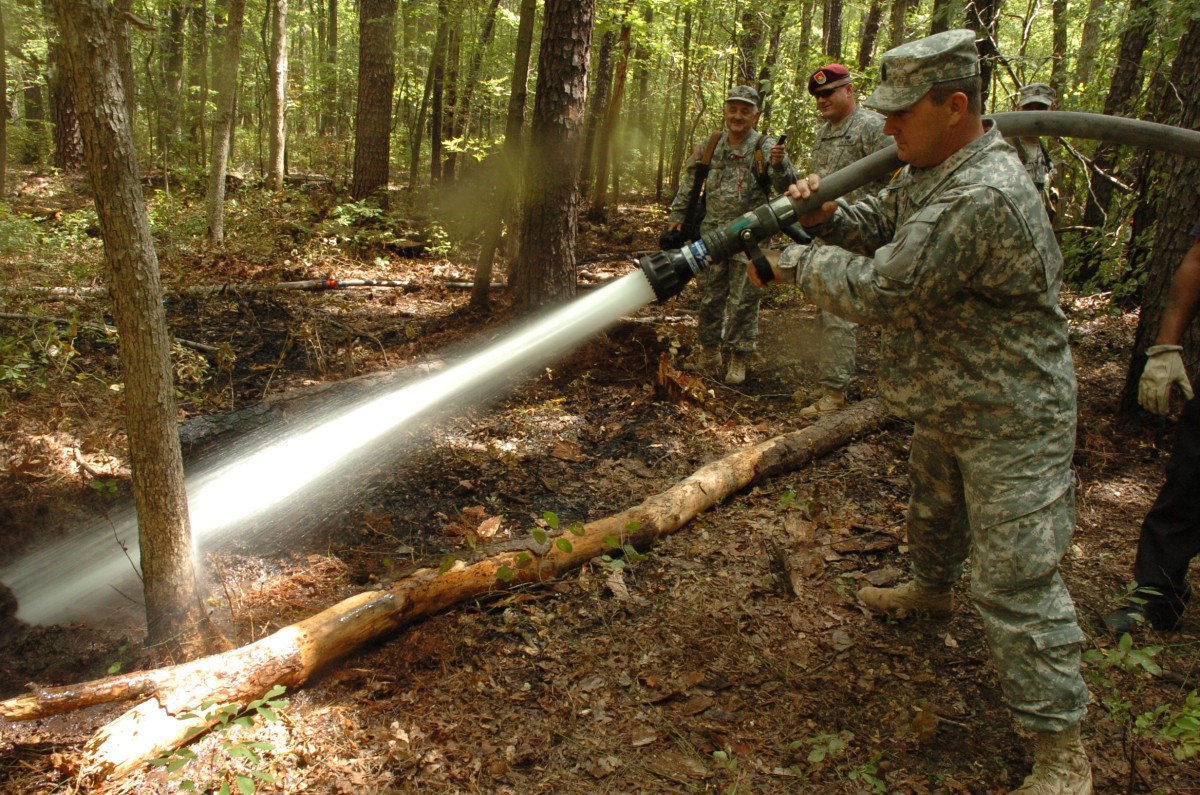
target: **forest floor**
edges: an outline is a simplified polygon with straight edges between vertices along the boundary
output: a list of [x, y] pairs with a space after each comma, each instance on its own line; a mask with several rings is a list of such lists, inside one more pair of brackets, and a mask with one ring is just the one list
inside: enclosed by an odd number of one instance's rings
[[[599, 562], [549, 584], [459, 605], [340, 661], [287, 699], [277, 718], [193, 742], [198, 759], [173, 777], [156, 767], [112, 790], [164, 793], [260, 771], [275, 779], [258, 790], [288, 793], [1002, 793], [1019, 784], [1031, 763], [1031, 747], [1004, 707], [980, 622], [961, 587], [949, 621], [888, 622], [859, 608], [852, 594], [860, 585], [892, 583], [904, 576], [907, 426], [895, 424], [864, 435], [823, 459], [740, 492], [665, 539], [615, 578]], [[231, 637], [244, 644], [420, 565], [525, 534], [551, 511], [564, 523], [593, 520], [629, 508], [731, 451], [802, 427], [793, 391], [812, 387], [816, 311], [790, 290], [772, 290], [763, 307], [759, 353], [742, 387], [670, 373], [685, 390], [656, 390], [661, 358], [685, 354], [695, 339], [695, 287], [676, 300], [647, 307], [497, 395], [464, 404], [411, 432], [402, 457], [363, 465], [341, 484], [351, 498], [308, 509], [307, 528], [261, 544], [252, 533], [205, 554], [211, 613]], [[192, 209], [157, 234], [172, 334], [223, 349], [219, 357], [178, 350], [181, 413], [188, 421], [376, 371], [455, 357], [501, 339], [510, 315], [501, 289], [492, 315], [472, 311], [454, 281], [472, 279], [470, 250], [404, 258], [398, 245], [350, 253], [351, 226], [330, 233], [329, 201], [297, 196], [231, 210], [230, 242], [219, 255], [203, 249]], [[1089, 637], [1087, 670], [1094, 703], [1084, 727], [1099, 793], [1200, 793], [1200, 767], [1160, 730], [1200, 711], [1185, 701], [1200, 679], [1200, 614], [1193, 610], [1176, 632], [1138, 637], [1133, 648], [1154, 656], [1153, 673], [1096, 628], [1098, 617], [1119, 604], [1131, 568], [1138, 526], [1162, 480], [1170, 423], [1121, 424], [1114, 418], [1137, 318], [1099, 297], [1066, 296], [1080, 390], [1077, 532], [1061, 567]], [[18, 571], [30, 552], [113, 514], [130, 490], [116, 346], [107, 334], [1, 318], [0, 571]], [[114, 619], [31, 627], [15, 618], [0, 602], [0, 699], [19, 695], [28, 684], [68, 684], [154, 664], [136, 630]], [[0, 723], [0, 792], [78, 792], [68, 771], [89, 736], [123, 710], [117, 704], [24, 723]], [[81, 244], [5, 253], [5, 313], [101, 319], [105, 300], [95, 293], [49, 294], [34, 287], [88, 287], [99, 256], [95, 240], [81, 233]], [[606, 225], [581, 225], [581, 279], [597, 282], [632, 271], [631, 253], [651, 248], [664, 213], [650, 204], [624, 208]], [[87, 201], [61, 184], [28, 179], [12, 206], [14, 213], [61, 209], [38, 222], [43, 242], [83, 216]], [[410, 287], [189, 295], [193, 285], [272, 283], [329, 276], [410, 281]], [[877, 391], [878, 334], [861, 328], [857, 399]], [[232, 759], [222, 741], [264, 742], [255, 759]], [[783, 548], [796, 564], [793, 595], [770, 550]], [[220, 458], [221, 439], [187, 449]]]

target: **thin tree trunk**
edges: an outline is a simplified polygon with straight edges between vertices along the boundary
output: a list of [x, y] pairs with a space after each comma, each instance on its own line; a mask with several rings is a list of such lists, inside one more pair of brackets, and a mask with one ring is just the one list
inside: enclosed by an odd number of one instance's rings
[[1101, 23], [1100, 16], [1106, 5], [1106, 0], [1089, 0], [1084, 22], [1080, 36], [1080, 42], [1076, 58], [1076, 69], [1074, 78], [1076, 87], [1082, 87], [1090, 84], [1096, 66], [1097, 54], [1099, 50], [1101, 34]]
[[[621, 28], [617, 46], [617, 60], [611, 93], [607, 106], [602, 126], [597, 149], [598, 158], [589, 216], [596, 220], [603, 220], [606, 216], [610, 165], [617, 155], [616, 135], [623, 101], [631, 44], [631, 25], [627, 20]], [[618, 199], [614, 187], [613, 204], [617, 204]], [[615, 181], [616, 166], [612, 165]]]
[[495, 255], [501, 239], [505, 220], [513, 204], [512, 197], [517, 194], [520, 181], [522, 154], [522, 134], [528, 90], [528, 78], [537, 0], [522, 0], [521, 4], [506, 122], [505, 140], [502, 152], [503, 161], [502, 166], [503, 172], [476, 268], [470, 304], [474, 307], [485, 308], [489, 304], [488, 289], [492, 276]]
[[287, 16], [288, 10], [287, 0], [272, 0], [269, 9], [271, 27], [270, 36], [269, 143], [266, 183], [267, 189], [275, 191], [282, 190], [285, 171], [285, 150], [287, 133], [286, 122], [288, 76], [289, 69], [288, 58]]
[[991, 94], [991, 86], [995, 63], [999, 55], [995, 42], [997, 23], [1002, 0], [968, 0], [966, 26], [976, 32], [979, 41], [978, 46], [980, 58], [981, 93], [981, 103], [986, 112]]
[[452, 138], [465, 138], [471, 133], [470, 117], [472, 113], [475, 87], [478, 82], [482, 69], [484, 55], [490, 46], [495, 27], [494, 23], [500, 0], [490, 0], [483, 26], [472, 54], [464, 87], [454, 110]]
[[322, 113], [320, 125], [321, 135], [336, 136], [339, 131], [337, 107], [338, 107], [338, 87], [337, 74], [338, 52], [338, 0], [327, 0], [326, 25], [324, 47], [322, 91], [321, 103]]
[[580, 157], [579, 181], [581, 191], [587, 191], [593, 180], [593, 166], [597, 144], [611, 95], [613, 67], [613, 56], [617, 35], [614, 30], [606, 30], [602, 36], [600, 49], [597, 58], [597, 69], [591, 80], [590, 107], [587, 114]]
[[843, 0], [825, 0], [823, 20], [823, 51], [834, 60], [839, 62], [842, 58], [842, 30]]
[[775, 3], [770, 22], [767, 52], [757, 78], [756, 87], [760, 96], [762, 115], [760, 121], [760, 129], [769, 130], [776, 92], [774, 88], [776, 81], [782, 36], [789, 4], [784, 0]]
[[[459, 112], [459, 69], [461, 57], [461, 35], [460, 24], [457, 20], [448, 27], [445, 68], [442, 132], [442, 141], [454, 138], [455, 118]], [[452, 146], [446, 153], [441, 169], [441, 181], [447, 185], [452, 185], [456, 178], [457, 148]]]
[[203, 168], [208, 151], [206, 118], [210, 89], [209, 77], [208, 16], [206, 0], [195, 0], [189, 18], [191, 30], [189, 54], [190, 64], [188, 70], [189, 96], [195, 96], [196, 100], [186, 105], [189, 116], [189, 133], [188, 137], [192, 147], [193, 163]]
[[449, 35], [448, 30], [448, 10], [444, 0], [438, 0], [439, 21], [430, 65], [431, 87], [431, 105], [429, 131], [431, 152], [430, 157], [430, 174], [431, 184], [438, 185], [442, 179], [442, 142], [444, 85], [446, 53]]
[[209, 242], [213, 245], [220, 245], [224, 239], [223, 221], [226, 180], [236, 105], [237, 68], [240, 57], [244, 12], [244, 0], [230, 0], [226, 25], [222, 59], [217, 88], [217, 115], [213, 124], [212, 146], [207, 193], [207, 217]]
[[1050, 84], [1055, 90], [1057, 96], [1062, 97], [1066, 93], [1068, 77], [1066, 70], [1066, 61], [1068, 53], [1068, 0], [1052, 0], [1052, 39], [1053, 59], [1051, 69]]
[[153, 643], [167, 641], [185, 648], [200, 644], [200, 628], [207, 624], [195, 573], [174, 394], [173, 371], [158, 265], [145, 208], [119, 64], [118, 20], [107, 0], [56, 0], [67, 70], [77, 99], [85, 154], [101, 228], [114, 318], [119, 334], [134, 495], [137, 514], [149, 640]]
[[888, 49], [893, 48], [908, 41], [910, 36], [907, 21], [909, 11], [915, 0], [894, 0], [891, 9], [889, 23], [889, 31], [890, 35]]
[[7, 66], [7, 39], [3, 13], [0, 13], [0, 197], [6, 195], [7, 159], [8, 150], [7, 143], [8, 114], [7, 87], [8, 83]]
[[686, 156], [685, 151], [687, 137], [687, 115], [691, 76], [691, 66], [692, 12], [690, 6], [684, 9], [683, 32], [682, 75], [680, 81], [678, 116], [675, 134], [675, 143], [669, 171], [668, 194], [672, 196], [678, 191], [680, 168]]
[[757, 65], [764, 37], [762, 16], [755, 5], [743, 10], [740, 23], [741, 35], [736, 38], [735, 43], [737, 55], [737, 69], [736, 80], [739, 85], [755, 85], [758, 69]]

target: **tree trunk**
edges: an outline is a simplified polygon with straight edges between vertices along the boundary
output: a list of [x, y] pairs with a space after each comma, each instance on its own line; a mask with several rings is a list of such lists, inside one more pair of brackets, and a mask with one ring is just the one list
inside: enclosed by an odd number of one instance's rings
[[890, 36], [888, 50], [909, 41], [909, 32], [907, 21], [909, 11], [915, 0], [893, 0], [890, 15]]
[[269, 10], [271, 24], [269, 69], [270, 73], [269, 104], [270, 121], [269, 130], [269, 146], [266, 181], [266, 187], [273, 191], [282, 190], [285, 171], [286, 121], [288, 74], [287, 0], [272, 0]]
[[5, 191], [7, 172], [7, 130], [8, 126], [7, 75], [7, 54], [6, 50], [7, 42], [3, 13], [0, 13], [0, 197], [6, 195]]
[[448, 39], [448, 10], [444, 1], [438, 0], [439, 21], [429, 68], [431, 92], [431, 102], [429, 131], [430, 137], [430, 176], [431, 184], [436, 185], [440, 183], [442, 178], [442, 137], [445, 64]]
[[693, 18], [690, 6], [684, 9], [683, 30], [682, 72], [680, 85], [678, 116], [672, 158], [669, 166], [668, 195], [673, 196], [678, 190], [681, 166], [686, 157], [685, 148], [687, 144], [687, 116], [691, 77], [691, 47]]
[[597, 149], [597, 164], [589, 215], [593, 220], [602, 221], [607, 217], [607, 203], [610, 169], [613, 175], [613, 200], [614, 210], [619, 201], [616, 187], [619, 165], [615, 161], [620, 151], [616, 140], [620, 115], [623, 103], [631, 44], [631, 25], [627, 20], [621, 27], [617, 48], [617, 62], [611, 92], [602, 124]]
[[1076, 58], [1076, 69], [1074, 78], [1075, 88], [1082, 88], [1090, 84], [1095, 69], [1098, 50], [1100, 45], [1101, 31], [1101, 23], [1100, 16], [1106, 5], [1106, 0], [1089, 0], [1084, 22], [1080, 36], [1080, 42]]
[[[1120, 414], [1129, 416], [1136, 412], [1138, 385], [1145, 361], [1145, 349], [1153, 344], [1157, 336], [1171, 279], [1192, 242], [1188, 234], [1192, 225], [1200, 215], [1200, 195], [1195, 188], [1200, 182], [1200, 160], [1175, 155], [1165, 170], [1169, 175], [1160, 202], [1156, 205], [1157, 223], [1153, 247], [1145, 268], [1146, 277], [1132, 355], [1120, 401]], [[1200, 129], [1200, 20], [1193, 18], [1184, 33], [1172, 72], [1173, 90], [1168, 94], [1183, 101], [1177, 106], [1179, 114], [1172, 122], [1189, 129]], [[1183, 340], [1185, 365], [1195, 385], [1196, 374], [1200, 372], [1200, 324], [1193, 323]]]
[[789, 4], [784, 0], [775, 3], [770, 21], [767, 52], [757, 78], [756, 85], [760, 98], [762, 113], [759, 126], [764, 131], [769, 129], [774, 104], [776, 79], [782, 36]]
[[495, 26], [494, 24], [500, 0], [490, 0], [483, 26], [471, 57], [463, 90], [455, 105], [451, 138], [465, 139], [471, 132], [470, 118], [473, 108], [475, 86], [478, 82], [482, 69], [484, 55], [490, 46]]
[[138, 175], [133, 140], [126, 111], [115, 37], [117, 20], [106, 0], [56, 0], [65, 59], [80, 113], [83, 144], [100, 223], [125, 383], [126, 415], [150, 642], [169, 641], [187, 648], [200, 641], [199, 629], [207, 624], [195, 573], [180, 445], [178, 437], [170, 347], [157, 262]]
[[824, 4], [823, 27], [824, 34], [823, 41], [823, 51], [832, 59], [839, 62], [842, 58], [842, 46], [843, 0], [825, 0]]
[[489, 303], [488, 289], [492, 276], [494, 260], [502, 235], [505, 220], [510, 212], [513, 196], [517, 194], [522, 160], [522, 133], [528, 89], [528, 76], [537, 0], [522, 0], [521, 5], [506, 122], [505, 140], [502, 152], [502, 175], [494, 201], [488, 209], [490, 214], [475, 273], [470, 305], [477, 308], [486, 308]]
[[389, 171], [392, 95], [395, 77], [394, 54], [396, 0], [359, 0], [359, 34], [360, 44], [354, 161], [351, 194], [355, 200], [374, 199], [382, 208], [388, 205], [387, 190]]
[[208, 150], [207, 141], [207, 130], [205, 122], [209, 97], [209, 78], [208, 17], [206, 0], [195, 0], [189, 18], [191, 29], [189, 53], [190, 65], [188, 69], [189, 95], [196, 97], [195, 101], [184, 105], [189, 114], [188, 137], [192, 147], [193, 163], [203, 168], [205, 155]]
[[982, 107], [987, 111], [995, 62], [999, 55], [995, 41], [998, 17], [1002, 0], [967, 0], [966, 27], [976, 31], [980, 58], [981, 96]]
[[1069, 17], [1068, 0], [1052, 0], [1052, 39], [1053, 59], [1051, 69], [1050, 84], [1055, 90], [1057, 97], [1065, 96], [1068, 85], [1068, 78], [1066, 70], [1066, 61], [1068, 53], [1068, 29]]
[[576, 283], [575, 249], [579, 196], [577, 182], [582, 119], [586, 103], [588, 66], [595, 7], [594, 0], [546, 0], [533, 122], [531, 129], [531, 151], [537, 154], [527, 160], [527, 179], [520, 221], [520, 258], [513, 268], [512, 291], [516, 306], [525, 311], [574, 296]]
[[166, 153], [173, 151], [178, 146], [182, 132], [183, 90], [185, 33], [189, 10], [185, 0], [175, 0], [167, 10], [163, 47], [163, 91], [161, 100], [163, 120], [160, 129], [160, 148], [164, 154], [164, 169], [166, 162]]
[[734, 42], [737, 55], [737, 66], [736, 83], [744, 85], [755, 85], [758, 69], [757, 65], [764, 38], [763, 19], [755, 4], [742, 11], [740, 25], [741, 33]]
[[954, 27], [955, 15], [960, 6], [953, 0], [934, 0], [931, 12], [929, 36], [950, 30]]
[[52, 116], [54, 140], [54, 166], [61, 171], [74, 174], [84, 167], [84, 156], [72, 85], [63, 62], [64, 58], [62, 41], [56, 38], [49, 43], [47, 80]]
[[[459, 111], [459, 69], [461, 57], [461, 21], [454, 20], [447, 26], [447, 39], [445, 67], [442, 133], [441, 137], [443, 141], [452, 139], [455, 125], [454, 121]], [[452, 185], [456, 178], [457, 148], [450, 148], [444, 158], [441, 168], [441, 181], [447, 185]]]
[[[1121, 40], [1117, 64], [1104, 105], [1104, 115], [1127, 116], [1132, 112], [1142, 85], [1141, 61], [1156, 21], [1157, 13], [1153, 0], [1131, 0], [1127, 20]], [[1084, 226], [1099, 227], [1105, 224], [1114, 188], [1109, 180], [1099, 179], [1092, 182], [1083, 219]], [[1110, 173], [1117, 161], [1119, 146], [1102, 142], [1094, 152], [1092, 170], [1102, 173]]]
[[585, 125], [580, 159], [579, 180], [581, 191], [586, 192], [592, 181], [593, 173], [593, 164], [597, 147], [597, 142], [611, 95], [613, 66], [612, 62], [616, 39], [616, 33], [609, 29], [602, 36], [600, 49], [597, 58], [597, 69], [591, 81], [590, 104]]
[[867, 16], [863, 24], [858, 57], [858, 67], [863, 68], [869, 67], [873, 60], [876, 43], [882, 20], [882, 0], [872, 0]]
[[464, 601], [477, 599], [509, 589], [549, 582], [601, 555], [648, 549], [655, 541], [680, 529], [696, 516], [756, 482], [798, 468], [834, 450], [885, 420], [877, 400], [867, 400], [824, 418], [809, 427], [745, 448], [707, 465], [666, 491], [648, 498], [636, 507], [584, 525], [578, 534], [569, 531], [540, 545], [533, 538], [511, 543], [473, 562], [460, 561], [445, 570], [421, 570], [389, 589], [358, 594], [318, 614], [245, 647], [178, 666], [124, 675], [75, 686], [45, 689], [0, 703], [0, 715], [9, 720], [28, 720], [102, 703], [152, 696], [101, 729], [86, 746], [83, 780], [91, 785], [129, 773], [143, 763], [180, 745], [199, 724], [175, 716], [204, 702], [245, 704], [278, 683], [293, 688], [303, 685], [314, 672], [364, 645]]
[[220, 245], [224, 239], [223, 221], [225, 189], [236, 105], [237, 69], [240, 58], [244, 10], [244, 0], [230, 0], [228, 10], [222, 59], [216, 88], [217, 94], [217, 115], [214, 121], [207, 196], [208, 241], [213, 245]]
[[321, 83], [321, 113], [320, 130], [323, 136], [337, 136], [339, 129], [337, 122], [338, 92], [337, 67], [338, 59], [338, 9], [337, 0], [327, 0], [327, 10], [323, 65], [323, 79]]

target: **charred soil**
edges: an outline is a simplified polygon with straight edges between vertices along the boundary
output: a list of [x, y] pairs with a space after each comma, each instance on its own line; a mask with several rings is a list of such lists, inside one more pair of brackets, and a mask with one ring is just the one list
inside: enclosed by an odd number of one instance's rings
[[[1018, 785], [1031, 762], [1031, 747], [1003, 706], [980, 622], [962, 585], [954, 615], [947, 621], [885, 622], [859, 608], [852, 595], [861, 584], [889, 584], [904, 577], [907, 427], [895, 424], [865, 435], [824, 459], [741, 492], [619, 570], [597, 562], [557, 582], [464, 604], [348, 658], [288, 698], [277, 719], [199, 739], [181, 778], [210, 783], [255, 770], [272, 776], [258, 791], [336, 793], [996, 793]], [[412, 431], [402, 456], [355, 470], [344, 485], [354, 499], [314, 513], [306, 531], [267, 546], [244, 539], [207, 554], [206, 578], [213, 615], [239, 643], [248, 643], [360, 590], [381, 587], [415, 568], [467, 555], [551, 521], [584, 522], [619, 511], [673, 484], [716, 457], [804, 425], [793, 392], [813, 386], [815, 310], [789, 290], [773, 290], [762, 308], [760, 347], [746, 383], [736, 388], [670, 368], [695, 342], [695, 293], [690, 287], [677, 301], [645, 308], [503, 392], [461, 405]], [[182, 423], [222, 416], [295, 392], [482, 349], [502, 336], [512, 317], [501, 289], [489, 314], [468, 307], [472, 251], [400, 257], [395, 249], [322, 245], [311, 200], [299, 223], [293, 206], [244, 220], [230, 223], [232, 244], [218, 255], [168, 238], [160, 250], [172, 334], [219, 352], [176, 351]], [[0, 337], [69, 343], [69, 362], [43, 348], [41, 377], [7, 381], [0, 424], [0, 567], [116, 508], [129, 491], [116, 344], [103, 332], [30, 320], [0, 320]], [[1116, 642], [1097, 631], [1097, 618], [1118, 604], [1131, 567], [1138, 526], [1162, 479], [1170, 425], [1118, 423], [1115, 413], [1136, 319], [1102, 298], [1067, 297], [1080, 390], [1077, 533], [1062, 568], [1093, 652], [1112, 651]], [[1089, 663], [1094, 704], [1084, 728], [1100, 792], [1200, 792], [1200, 769], [1155, 730], [1137, 731], [1132, 719], [1163, 706], [1170, 715], [1197, 686], [1200, 619], [1194, 610], [1177, 632], [1137, 639], [1160, 647], [1155, 676]], [[94, 622], [32, 627], [16, 621], [11, 597], [1, 593], [0, 697], [19, 695], [27, 684], [67, 684], [159, 662], [135, 634]], [[122, 710], [113, 706], [0, 727], [0, 791], [28, 793], [76, 792], [67, 770], [91, 733]], [[651, 247], [663, 216], [659, 208], [632, 206], [580, 235], [583, 287], [633, 271], [631, 252]], [[97, 293], [52, 294], [35, 287], [80, 287], [65, 256], [44, 268], [15, 264], [5, 312], [100, 321], [106, 301]], [[196, 294], [188, 287], [330, 277], [402, 280], [408, 287]], [[863, 328], [855, 399], [874, 394], [880, 350], [876, 333]], [[147, 793], [179, 791], [181, 779], [156, 767], [121, 785]], [[197, 438], [187, 455], [216, 455], [239, 428]], [[263, 743], [256, 759], [231, 757], [222, 746], [229, 738]], [[27, 185], [24, 201], [48, 204], [61, 197]]]

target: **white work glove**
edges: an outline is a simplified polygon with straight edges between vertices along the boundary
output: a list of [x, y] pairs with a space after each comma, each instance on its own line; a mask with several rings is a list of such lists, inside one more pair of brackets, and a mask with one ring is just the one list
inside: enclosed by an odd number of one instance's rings
[[1182, 361], [1182, 345], [1155, 345], [1146, 349], [1147, 359], [1139, 384], [1138, 401], [1145, 409], [1159, 415], [1168, 415], [1170, 408], [1170, 393], [1172, 385], [1177, 384], [1185, 397], [1190, 400], [1194, 394]]

